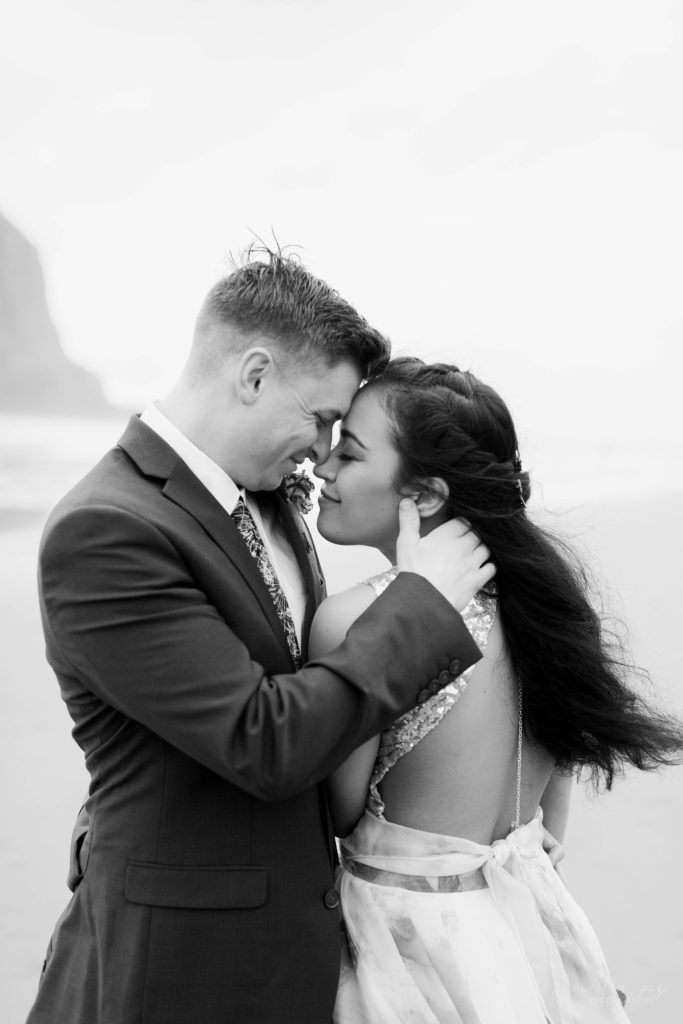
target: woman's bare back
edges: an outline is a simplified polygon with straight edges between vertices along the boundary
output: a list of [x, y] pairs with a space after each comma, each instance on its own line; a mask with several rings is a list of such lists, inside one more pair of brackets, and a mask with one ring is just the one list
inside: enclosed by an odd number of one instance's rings
[[[457, 836], [486, 844], [507, 834], [516, 812], [518, 716], [518, 697], [501, 626], [489, 603], [488, 622], [483, 608], [470, 624], [478, 633], [484, 656], [469, 673], [467, 685], [441, 721], [383, 774], [377, 790], [386, 820], [425, 831]], [[346, 834], [361, 814], [379, 743], [379, 736], [358, 748], [329, 781], [331, 804], [338, 835]], [[312, 657], [341, 641], [349, 627], [393, 577], [391, 571], [326, 600], [316, 616], [311, 636]], [[522, 748], [521, 822], [533, 817], [554, 768], [548, 752], [525, 739]]]
[[[389, 770], [379, 786], [387, 820], [421, 830], [459, 836], [486, 844], [507, 834], [516, 814], [518, 724], [518, 698], [499, 620], [493, 620], [483, 658], [472, 671], [467, 686], [454, 706], [430, 732]], [[546, 751], [524, 739], [522, 750], [521, 821], [529, 820], [536, 811], [553, 769], [552, 760]]]

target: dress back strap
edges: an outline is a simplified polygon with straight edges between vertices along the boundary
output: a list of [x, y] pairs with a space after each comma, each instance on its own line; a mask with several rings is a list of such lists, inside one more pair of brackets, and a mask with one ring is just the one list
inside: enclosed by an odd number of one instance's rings
[[511, 824], [511, 832], [519, 828], [521, 824], [521, 793], [522, 771], [523, 724], [523, 689], [521, 679], [518, 683], [518, 728], [517, 751], [516, 793], [515, 819]]
[[398, 575], [398, 568], [394, 566], [391, 568], [362, 581], [362, 584], [370, 586], [374, 591], [376, 596], [382, 594], [395, 579]]

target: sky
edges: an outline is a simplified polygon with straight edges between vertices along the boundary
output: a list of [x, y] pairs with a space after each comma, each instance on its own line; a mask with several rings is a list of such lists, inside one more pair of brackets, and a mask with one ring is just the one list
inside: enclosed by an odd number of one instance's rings
[[198, 306], [209, 287], [255, 234], [296, 246], [308, 268], [331, 283], [392, 339], [394, 351], [457, 362], [502, 391], [518, 423], [525, 465], [570, 495], [590, 486], [614, 495], [683, 488], [683, 449], [679, 438], [683, 328], [683, 4], [666, 0], [515, 0], [392, 2], [157, 0], [104, 2], [27, 0], [13, 10], [0, 39], [0, 210], [39, 248], [52, 314], [68, 355], [100, 374], [111, 399], [134, 407], [164, 393], [183, 363]]

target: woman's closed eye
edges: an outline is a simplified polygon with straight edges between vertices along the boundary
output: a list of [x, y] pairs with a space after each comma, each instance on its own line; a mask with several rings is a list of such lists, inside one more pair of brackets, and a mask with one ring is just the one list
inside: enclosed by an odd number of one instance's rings
[[352, 447], [349, 443], [347, 439], [340, 439], [333, 452], [334, 456], [341, 461], [360, 461], [357, 455], [353, 451]]

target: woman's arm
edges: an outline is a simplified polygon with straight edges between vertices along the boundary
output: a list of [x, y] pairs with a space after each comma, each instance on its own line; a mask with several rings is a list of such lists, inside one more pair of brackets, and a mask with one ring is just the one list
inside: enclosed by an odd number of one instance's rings
[[566, 829], [572, 790], [575, 779], [572, 773], [565, 773], [555, 769], [541, 797], [540, 804], [543, 810], [543, 825], [558, 842], [562, 843]]
[[[374, 765], [380, 737], [375, 736], [357, 748], [327, 781], [330, 809], [336, 835], [342, 837], [350, 833], [363, 813], [369, 779]], [[372, 603], [375, 596], [371, 587], [362, 584], [328, 598], [318, 608], [312, 624], [309, 642], [309, 658], [312, 660], [327, 653], [343, 641], [350, 626]]]
[[379, 734], [362, 744], [327, 780], [327, 787], [329, 803], [335, 834], [342, 838], [352, 832], [364, 811], [369, 779], [374, 766], [379, 743]]

